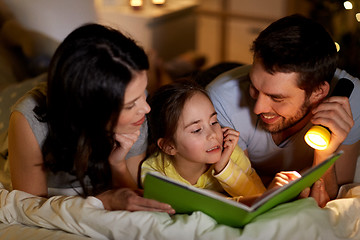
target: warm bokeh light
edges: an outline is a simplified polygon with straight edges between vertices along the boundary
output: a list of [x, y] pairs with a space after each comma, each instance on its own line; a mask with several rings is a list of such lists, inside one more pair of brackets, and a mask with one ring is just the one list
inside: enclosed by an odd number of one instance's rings
[[356, 16], [357, 21], [360, 22], [360, 13], [357, 13]]
[[343, 4], [345, 9], [349, 10], [352, 9], [353, 9], [353, 4], [349, 1], [345, 1]]
[[152, 3], [156, 5], [161, 5], [165, 4], [165, 1], [167, 0], [152, 0]]
[[130, 0], [130, 6], [135, 7], [141, 7], [143, 4], [143, 0]]
[[337, 51], [338, 53], [340, 50], [340, 46], [336, 41], [335, 44]]

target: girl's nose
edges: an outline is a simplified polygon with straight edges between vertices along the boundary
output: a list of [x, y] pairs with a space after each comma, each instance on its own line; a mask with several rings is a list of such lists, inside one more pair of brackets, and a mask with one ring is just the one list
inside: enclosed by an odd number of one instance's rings
[[216, 138], [216, 131], [215, 131], [211, 128], [210, 128], [206, 131], [208, 131], [207, 135], [208, 133], [208, 139], [211, 139]]

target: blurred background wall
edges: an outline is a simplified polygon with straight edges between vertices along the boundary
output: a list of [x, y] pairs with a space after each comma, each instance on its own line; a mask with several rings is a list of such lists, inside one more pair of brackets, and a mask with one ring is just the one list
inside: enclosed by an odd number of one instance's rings
[[[316, 20], [326, 27], [334, 39], [340, 46], [340, 67], [359, 77], [360, 73], [360, 45], [359, 41], [360, 1], [356, 0], [347, 1], [339, 0], [167, 0], [163, 6], [154, 6], [150, 0], [144, 0], [141, 8], [134, 9], [129, 6], [129, 0], [3, 0], [10, 8], [22, 24], [29, 28], [43, 32], [60, 41], [74, 28], [86, 22], [98, 22], [111, 25], [129, 33], [148, 50], [153, 50], [163, 61], [169, 61], [177, 56], [190, 51], [205, 57], [206, 61], [203, 67], [211, 66], [220, 62], [229, 61], [227, 62], [251, 63], [252, 56], [249, 50], [251, 43], [261, 30], [277, 19], [293, 13], [300, 13]], [[349, 3], [353, 7], [348, 7]]]

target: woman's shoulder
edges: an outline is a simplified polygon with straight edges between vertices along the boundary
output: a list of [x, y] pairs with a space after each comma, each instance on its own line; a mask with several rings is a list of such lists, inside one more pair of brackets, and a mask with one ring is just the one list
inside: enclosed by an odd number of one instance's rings
[[126, 159], [139, 155], [146, 152], [147, 147], [147, 143], [148, 131], [147, 121], [145, 121], [142, 125], [140, 131], [140, 135], [137, 140], [131, 148], [127, 155], [126, 154]]
[[31, 128], [40, 146], [42, 146], [44, 140], [46, 136], [48, 131], [46, 122], [40, 122], [34, 111], [35, 107], [39, 106], [39, 99], [43, 98], [43, 101], [46, 97], [46, 83], [42, 82], [37, 85], [20, 98], [13, 106], [10, 111], [12, 112], [16, 111], [21, 113], [25, 117]]
[[46, 98], [46, 91], [47, 83], [42, 81], [41, 81], [34, 84], [33, 82], [33, 87], [31, 88], [17, 100], [11, 109], [12, 111], [16, 110], [25, 113], [29, 111], [32, 112], [33, 108], [36, 106], [38, 106], [40, 101]]

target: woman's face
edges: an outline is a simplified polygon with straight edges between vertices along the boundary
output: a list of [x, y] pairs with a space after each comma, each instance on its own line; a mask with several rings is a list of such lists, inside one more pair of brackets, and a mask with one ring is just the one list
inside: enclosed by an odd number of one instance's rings
[[145, 70], [136, 73], [131, 81], [126, 88], [125, 92], [123, 109], [120, 113], [117, 123], [115, 127], [114, 132], [120, 134], [129, 133], [133, 133], [139, 129], [145, 120], [145, 114], [149, 113], [150, 107], [146, 101], [146, 95], [145, 91], [147, 86], [147, 75]]

